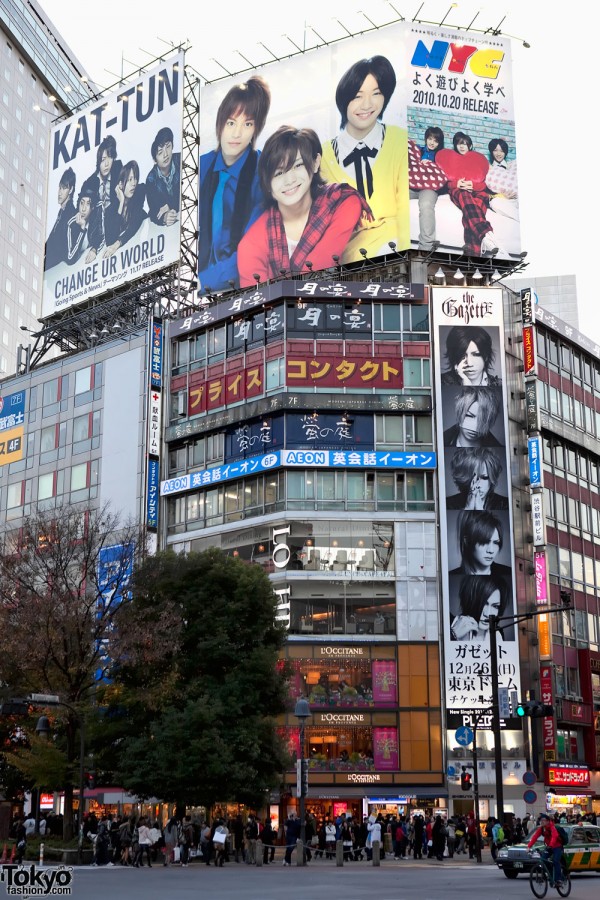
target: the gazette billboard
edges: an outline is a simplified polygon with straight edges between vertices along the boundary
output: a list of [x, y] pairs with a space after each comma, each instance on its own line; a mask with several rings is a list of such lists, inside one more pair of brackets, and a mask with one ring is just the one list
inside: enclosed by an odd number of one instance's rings
[[519, 649], [516, 628], [510, 619], [516, 612], [513, 534], [510, 494], [510, 450], [508, 436], [506, 375], [503, 348], [504, 323], [502, 289], [432, 288], [432, 305], [434, 319], [440, 522], [447, 722], [448, 727], [460, 726], [466, 713], [491, 708], [492, 678], [490, 667], [490, 616], [501, 619], [497, 633], [498, 685], [520, 693]]
[[414, 246], [430, 249], [435, 240], [448, 252], [507, 258], [520, 252], [510, 49], [510, 40], [404, 22], [256, 69], [253, 74], [222, 79], [202, 88], [199, 209], [199, 280], [202, 293], [248, 286], [287, 274], [377, 257]]
[[94, 106], [58, 124], [51, 132], [42, 318], [47, 317], [177, 261], [180, 251], [181, 143], [184, 76], [184, 55], [179, 53], [101, 100]]

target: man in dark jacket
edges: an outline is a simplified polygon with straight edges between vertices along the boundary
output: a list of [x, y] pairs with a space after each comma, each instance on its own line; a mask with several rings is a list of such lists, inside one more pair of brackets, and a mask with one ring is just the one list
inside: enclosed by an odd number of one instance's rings
[[172, 130], [167, 127], [162, 127], [158, 132], [151, 146], [151, 154], [155, 164], [148, 174], [146, 180], [146, 194], [151, 222], [161, 226], [169, 226], [175, 224], [179, 219], [181, 179], [181, 154], [173, 152], [173, 144], [174, 138]]
[[300, 837], [301, 831], [301, 823], [293, 811], [285, 822], [286, 838], [286, 850], [283, 865], [291, 865], [291, 854], [296, 847], [297, 841]]
[[59, 209], [57, 217], [47, 239], [45, 247], [45, 271], [67, 260], [67, 231], [69, 221], [77, 214], [73, 200], [76, 183], [76, 174], [70, 166], [63, 173], [60, 180], [58, 191], [58, 199]]

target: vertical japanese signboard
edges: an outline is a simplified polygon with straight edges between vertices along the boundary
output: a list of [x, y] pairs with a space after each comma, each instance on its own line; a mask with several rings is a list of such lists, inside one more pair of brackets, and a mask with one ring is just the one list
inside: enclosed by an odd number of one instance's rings
[[[446, 678], [447, 727], [461, 725], [463, 711], [491, 706], [490, 633], [489, 616], [509, 616], [515, 612], [507, 409], [503, 346], [504, 328], [502, 290], [483, 288], [440, 288], [432, 288], [435, 348], [439, 493]], [[499, 688], [520, 692], [518, 644], [514, 625], [502, 626], [497, 635]]]

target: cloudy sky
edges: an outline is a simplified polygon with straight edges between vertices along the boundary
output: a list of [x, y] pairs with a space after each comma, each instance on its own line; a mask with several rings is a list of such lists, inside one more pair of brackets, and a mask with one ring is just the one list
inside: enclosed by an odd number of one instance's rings
[[186, 59], [207, 81], [266, 61], [315, 44], [327, 40], [398, 19], [398, 13], [409, 20], [415, 17], [452, 26], [500, 29], [503, 34], [512, 36], [513, 73], [518, 153], [522, 247], [528, 251], [529, 276], [576, 274], [581, 332], [600, 342], [600, 314], [596, 297], [595, 261], [599, 254], [600, 230], [597, 224], [595, 159], [597, 122], [596, 66], [600, 15], [597, 4], [575, 0], [563, 5], [545, 0], [500, 0], [499, 4], [441, 0], [364, 0], [353, 3], [346, 0], [304, 0], [296, 4], [239, 0], [201, 6], [185, 0], [128, 0], [106, 0], [74, 6], [61, 0], [39, 0], [92, 79], [105, 88], [175, 45], [188, 44]]

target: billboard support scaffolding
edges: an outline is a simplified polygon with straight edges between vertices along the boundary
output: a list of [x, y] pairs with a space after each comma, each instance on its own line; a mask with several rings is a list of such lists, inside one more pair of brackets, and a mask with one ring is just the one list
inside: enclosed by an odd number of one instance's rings
[[180, 303], [185, 303], [185, 297], [196, 288], [197, 254], [198, 157], [199, 141], [199, 81], [195, 72], [190, 66], [186, 66], [184, 76], [181, 170], [181, 247], [179, 273], [179, 283]]
[[174, 312], [179, 306], [178, 266], [172, 266], [134, 284], [104, 294], [101, 300], [85, 308], [76, 307], [66, 310], [60, 318], [45, 324], [37, 331], [28, 331], [34, 339], [32, 345], [22, 349], [19, 358], [18, 374], [24, 374], [36, 368], [54, 347], [58, 347], [61, 353], [74, 353], [84, 351], [110, 341], [117, 335], [121, 338], [145, 328], [157, 304], [168, 313]]

